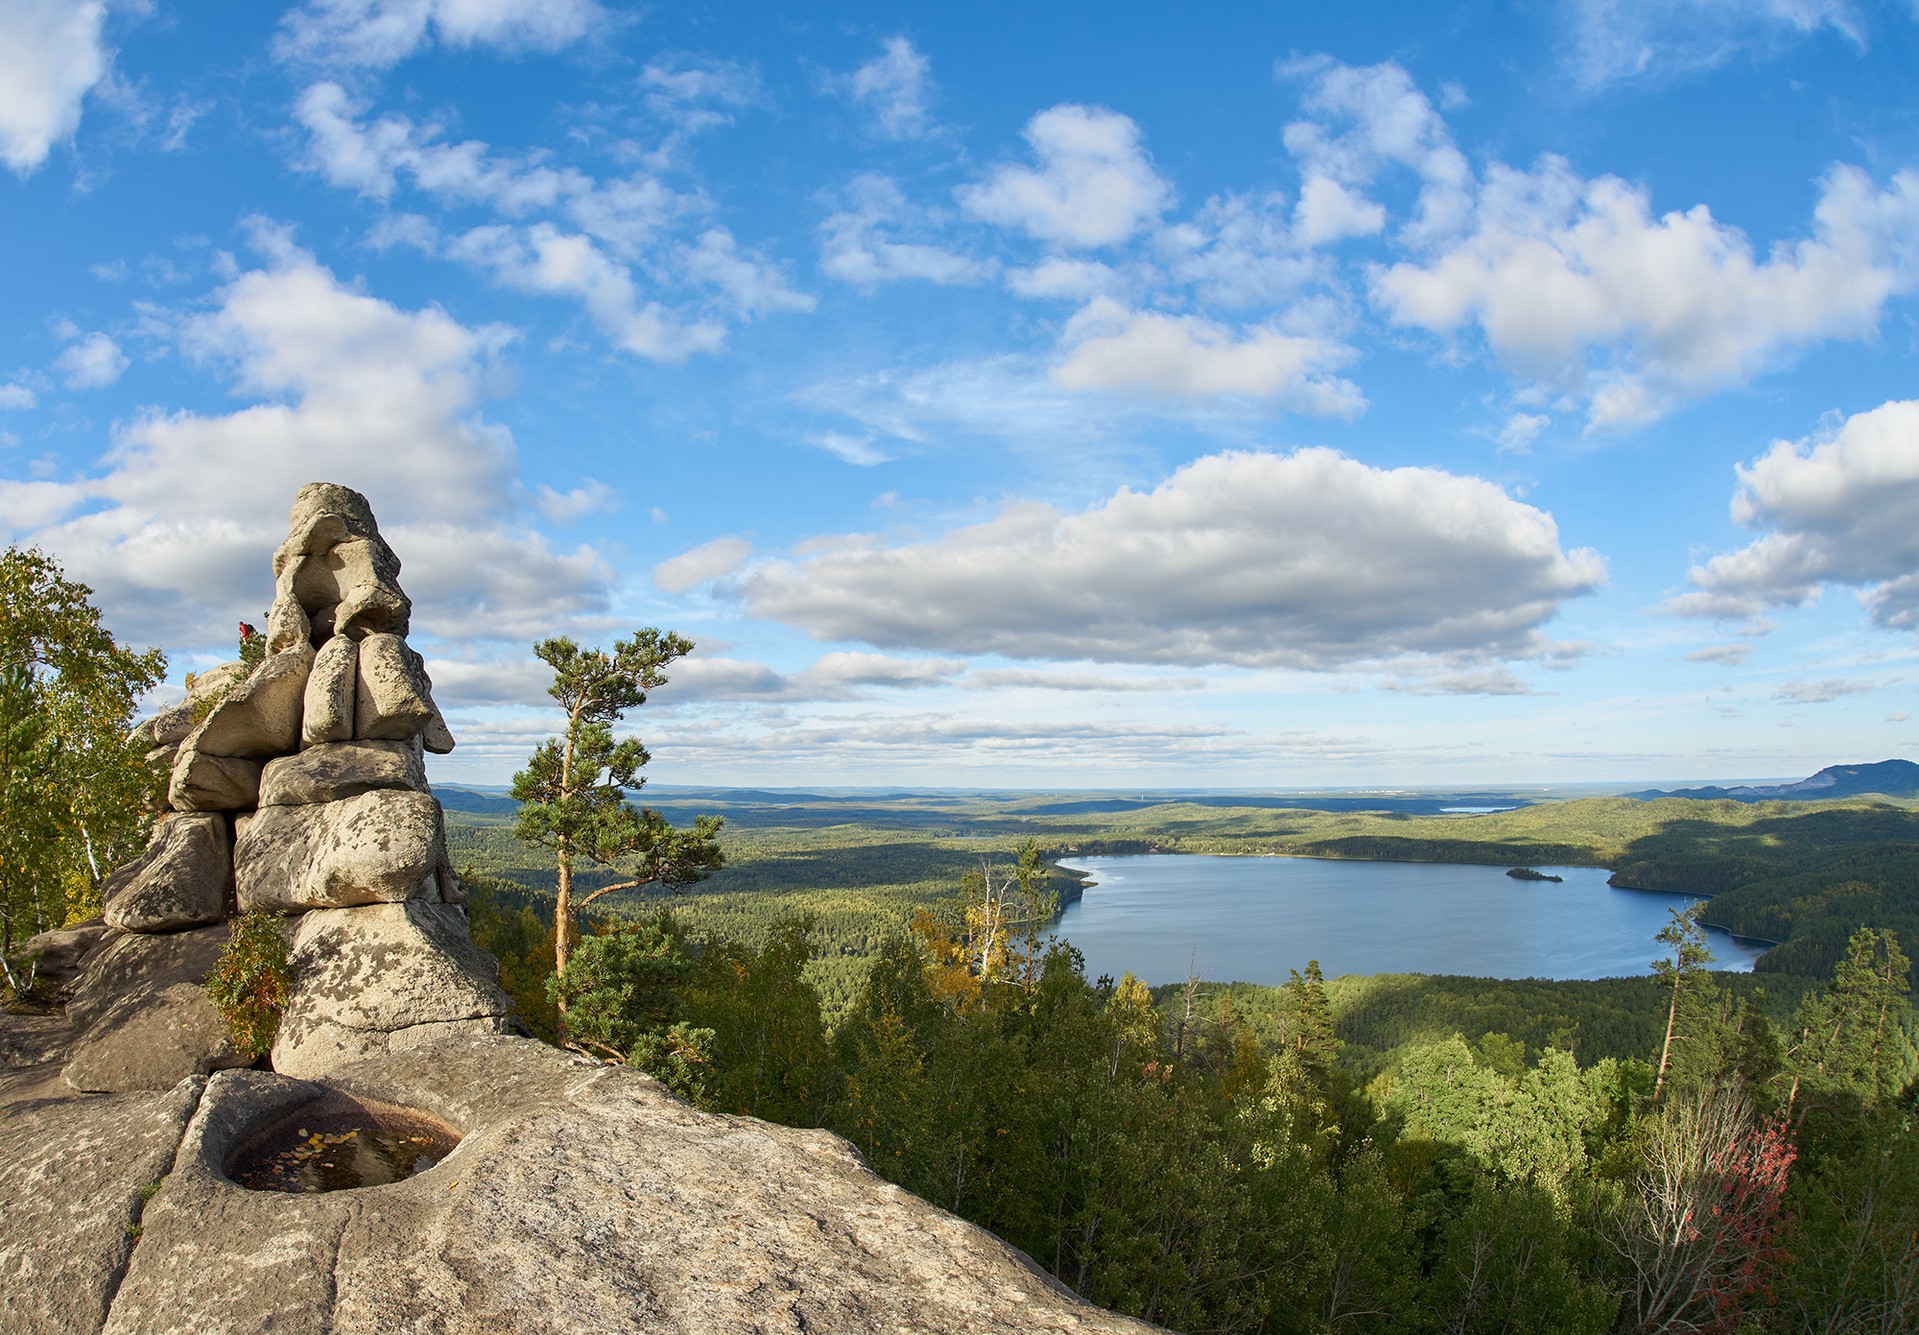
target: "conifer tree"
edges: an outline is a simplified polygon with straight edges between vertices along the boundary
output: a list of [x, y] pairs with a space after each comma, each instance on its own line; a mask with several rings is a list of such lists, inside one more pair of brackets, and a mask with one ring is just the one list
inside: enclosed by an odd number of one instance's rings
[[1672, 957], [1655, 959], [1651, 966], [1662, 984], [1670, 990], [1669, 1009], [1654, 1091], [1654, 1102], [1658, 1103], [1666, 1084], [1674, 1039], [1686, 1037], [1676, 1033], [1683, 998], [1698, 983], [1698, 976], [1713, 959], [1699, 921], [1700, 903], [1683, 910], [1670, 910], [1672, 921], [1654, 938], [1673, 949]]
[[[691, 829], [675, 829], [659, 812], [629, 804], [625, 794], [641, 788], [650, 754], [636, 737], [615, 741], [612, 727], [628, 711], [646, 703], [647, 692], [666, 684], [665, 667], [694, 648], [686, 638], [648, 627], [617, 643], [612, 652], [581, 648], [566, 636], [537, 643], [534, 653], [555, 671], [549, 693], [565, 712], [565, 733], [542, 744], [514, 780], [510, 795], [521, 804], [513, 831], [520, 840], [554, 850], [559, 868], [555, 920], [555, 971], [563, 981], [578, 932], [578, 912], [609, 894], [651, 884], [677, 888], [698, 882], [724, 863], [717, 839], [721, 817], [697, 817]], [[581, 860], [628, 874], [576, 898], [575, 870]], [[567, 992], [563, 982], [558, 997], [558, 1037], [565, 1042]]]

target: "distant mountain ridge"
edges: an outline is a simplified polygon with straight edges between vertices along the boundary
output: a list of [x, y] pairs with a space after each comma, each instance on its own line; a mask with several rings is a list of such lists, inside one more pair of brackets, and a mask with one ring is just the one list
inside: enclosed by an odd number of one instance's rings
[[1624, 795], [1641, 800], [1674, 797], [1702, 800], [1730, 799], [1735, 801], [1814, 800], [1875, 794], [1899, 797], [1919, 796], [1919, 764], [1898, 758], [1875, 763], [1828, 766], [1808, 778], [1793, 783], [1773, 785], [1712, 786], [1673, 790], [1646, 789]]

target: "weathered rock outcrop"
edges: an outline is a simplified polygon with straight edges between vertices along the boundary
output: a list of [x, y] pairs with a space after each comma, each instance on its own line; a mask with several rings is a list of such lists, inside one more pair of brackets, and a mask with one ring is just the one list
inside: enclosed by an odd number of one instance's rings
[[[509, 1007], [490, 961], [471, 948], [459, 907], [466, 898], [447, 861], [441, 811], [428, 786], [423, 755], [450, 751], [454, 743], [433, 697], [423, 658], [405, 642], [412, 609], [399, 584], [400, 560], [381, 537], [370, 504], [356, 492], [331, 484], [310, 484], [294, 500], [287, 539], [274, 554], [275, 595], [262, 661], [227, 663], [189, 679], [187, 699], [140, 725], [134, 736], [148, 745], [148, 761], [169, 773], [168, 803], [146, 855], [108, 881], [107, 926], [116, 932], [162, 933], [222, 921], [230, 908], [298, 916], [325, 910], [325, 930], [289, 923], [289, 937], [307, 942], [278, 1056], [303, 1074], [405, 1043], [409, 1027], [435, 1037], [452, 1026], [494, 1033], [504, 1027]], [[135, 1035], [148, 1039], [153, 1059], [141, 1063], [77, 1061], [68, 1073], [91, 1089], [168, 1086], [184, 1075], [213, 1069], [232, 1054], [216, 1042], [191, 1050], [206, 1028], [182, 991], [122, 1017], [120, 1050], [131, 1051]], [[361, 949], [379, 986], [348, 1004], [341, 995], [339, 953]], [[433, 904], [434, 913], [378, 911], [407, 900]], [[371, 909], [358, 924], [335, 911]]]
[[233, 879], [229, 831], [225, 819], [219, 815], [182, 813], [166, 816], [157, 824], [146, 852], [140, 859], [111, 876], [103, 887], [105, 925], [123, 932], [168, 932], [220, 922], [229, 914]]
[[498, 963], [472, 943], [460, 908], [418, 899], [371, 908], [308, 912], [300, 918], [292, 957], [301, 983], [282, 1020], [272, 1059], [276, 1071], [300, 1077], [321, 1075], [342, 1064], [409, 1047], [453, 1033], [501, 1033], [507, 1028], [497, 1005]]
[[[204, 1089], [205, 1077], [191, 1078], [163, 1091], [81, 1097], [65, 1087], [55, 1066], [0, 1076], [0, 1218], [0, 1332], [4, 1335], [76, 1335], [100, 1331], [134, 1248], [146, 1192], [171, 1171], [183, 1133]], [[0, 1026], [16, 1018], [0, 1015]]]
[[[451, 1039], [338, 1069], [321, 1085], [258, 1071], [230, 1071], [159, 1094], [80, 1097], [19, 1112], [0, 1077], [0, 1202], [22, 1206], [0, 1249], [0, 1335], [30, 1332], [362, 1333], [420, 1331], [465, 1335], [765, 1332], [1145, 1332], [1151, 1328], [1087, 1306], [998, 1239], [876, 1178], [838, 1136], [695, 1112], [643, 1074], [584, 1061], [521, 1038]], [[248, 1190], [225, 1177], [224, 1164], [244, 1139], [332, 1090], [430, 1113], [463, 1134], [458, 1148], [425, 1174], [391, 1185], [312, 1196]], [[52, 1144], [85, 1147], [83, 1155], [46, 1156]]]
[[442, 815], [438, 803], [427, 793], [381, 788], [341, 800], [299, 805], [264, 807], [243, 819], [235, 849], [238, 906], [244, 911], [300, 912], [311, 909], [387, 903], [421, 897], [438, 898], [437, 886], [426, 882], [446, 860]]
[[335, 802], [376, 790], [394, 789], [426, 794], [429, 790], [422, 757], [404, 741], [341, 741], [316, 744], [298, 754], [270, 761], [263, 771], [259, 793], [259, 807], [285, 806]]
[[87, 956], [66, 1003], [66, 1019], [72, 1036], [63, 1071], [68, 1084], [81, 1091], [114, 1092], [168, 1089], [184, 1077], [246, 1065], [201, 984], [217, 961], [228, 935], [225, 924], [187, 931], [132, 934], [109, 933]]

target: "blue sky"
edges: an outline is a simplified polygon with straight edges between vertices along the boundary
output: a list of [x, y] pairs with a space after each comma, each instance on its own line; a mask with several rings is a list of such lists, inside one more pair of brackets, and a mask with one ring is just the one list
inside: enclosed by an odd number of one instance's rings
[[0, 0], [0, 524], [92, 584], [117, 634], [167, 649], [178, 675], [228, 656], [236, 621], [262, 618], [292, 492], [314, 479], [365, 491], [402, 559], [421, 646], [460, 744], [437, 778], [502, 782], [552, 726], [530, 642], [553, 632], [601, 643], [642, 624], [681, 630], [699, 645], [636, 719], [661, 782], [770, 785], [1215, 786], [1523, 784], [1801, 775], [1830, 762], [1919, 755], [1913, 634], [1919, 629], [1919, 96], [1919, 6], [1911, 0], [1598, 0], [1359, 6], [628, 6], [605, 0], [311, 0], [305, 4]]

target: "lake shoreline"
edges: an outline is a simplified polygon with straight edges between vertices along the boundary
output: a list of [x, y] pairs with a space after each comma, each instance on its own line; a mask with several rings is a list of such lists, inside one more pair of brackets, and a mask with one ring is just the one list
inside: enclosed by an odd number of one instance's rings
[[[1186, 975], [1195, 953], [1202, 976], [1274, 986], [1311, 958], [1332, 974], [1417, 973], [1426, 975], [1569, 980], [1645, 976], [1668, 911], [1707, 897], [1684, 892], [1613, 885], [1605, 865], [1539, 864], [1566, 879], [1540, 884], [1505, 877], [1509, 863], [1326, 857], [1287, 853], [1176, 853], [1071, 853], [1049, 861], [1063, 874], [1078, 878], [1083, 888], [1103, 887], [1058, 916], [1056, 929], [1102, 973], [1130, 972], [1154, 984]], [[1719, 968], [1744, 973], [1776, 942], [1734, 935], [1718, 923], [1706, 923]]]
[[[1160, 857], [1284, 858], [1341, 863], [1353, 862], [1435, 867], [1470, 866], [1491, 868], [1508, 867], [1509, 863], [1366, 858], [1283, 852], [1191, 853], [1179, 850], [1157, 850], [1147, 853], [1094, 855], [1104, 857]], [[1600, 863], [1557, 863], [1552, 865], [1608, 871], [1608, 888], [1639, 893], [1669, 896], [1675, 893], [1692, 894], [1688, 891], [1677, 892], [1614, 882], [1609, 878], [1617, 873]], [[1725, 925], [1701, 918], [1701, 925], [1721, 932], [1739, 942], [1760, 943], [1769, 949], [1780, 946], [1780, 941], [1737, 932]], [[1078, 878], [1081, 893], [1099, 884], [1090, 873], [1063, 860], [1056, 860], [1049, 865]], [[1516, 878], [1523, 884], [1563, 884], [1562, 878], [1524, 878]], [[1057, 922], [1067, 904], [1063, 902], [1051, 921]], [[1711, 896], [1695, 896], [1708, 902]]]

